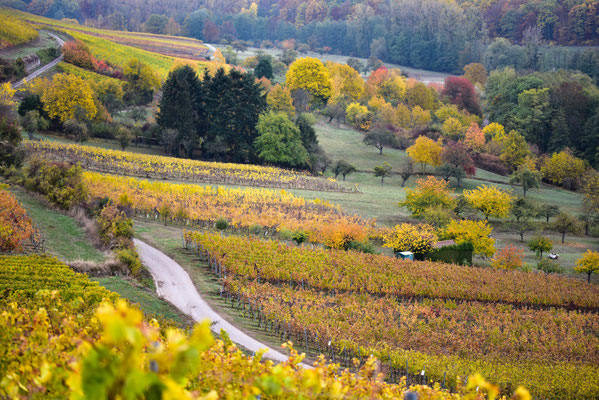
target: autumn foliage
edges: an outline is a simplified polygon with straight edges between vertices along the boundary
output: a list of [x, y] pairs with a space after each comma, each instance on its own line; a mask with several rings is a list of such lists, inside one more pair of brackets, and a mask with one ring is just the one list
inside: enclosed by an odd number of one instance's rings
[[22, 243], [31, 236], [33, 227], [31, 219], [27, 215], [25, 209], [21, 206], [16, 198], [9, 192], [0, 188], [0, 252], [10, 252], [22, 250]]
[[507, 245], [496, 253], [492, 261], [492, 266], [498, 269], [511, 270], [523, 267], [523, 258], [524, 254], [523, 250], [515, 246], [511, 245]]
[[434, 176], [428, 176], [424, 179], [417, 179], [415, 188], [406, 188], [406, 200], [399, 205], [405, 207], [415, 216], [422, 216], [425, 211], [430, 208], [438, 208], [451, 209], [454, 205], [454, 200], [449, 190], [449, 183], [442, 179], [435, 178]]
[[403, 223], [394, 227], [389, 233], [384, 236], [384, 246], [392, 248], [396, 252], [410, 251], [416, 254], [423, 254], [432, 249], [438, 238], [436, 231], [432, 226], [425, 224], [416, 224]]

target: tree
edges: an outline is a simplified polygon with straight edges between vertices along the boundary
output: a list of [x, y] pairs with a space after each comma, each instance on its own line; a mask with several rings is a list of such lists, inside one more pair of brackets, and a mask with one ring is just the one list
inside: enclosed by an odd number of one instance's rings
[[506, 245], [503, 249], [499, 250], [493, 259], [491, 264], [493, 268], [508, 270], [512, 270], [523, 267], [523, 250], [511, 245]]
[[471, 243], [474, 248], [474, 253], [482, 255], [486, 257], [491, 257], [495, 252], [495, 240], [490, 237], [493, 229], [486, 221], [460, 220], [452, 220], [446, 230], [447, 236], [452, 239], [458, 244], [467, 243]]
[[509, 229], [517, 233], [520, 237], [520, 241], [524, 243], [524, 236], [526, 233], [534, 231], [536, 228], [535, 224], [527, 219], [523, 219], [519, 221], [511, 221], [508, 225]]
[[442, 147], [440, 144], [425, 136], [420, 136], [415, 141], [413, 145], [409, 147], [406, 151], [410, 158], [415, 162], [420, 163], [423, 171], [425, 171], [427, 164], [435, 167], [441, 165], [441, 157]]
[[267, 102], [269, 106], [271, 111], [276, 112], [282, 112], [287, 114], [289, 118], [293, 118], [295, 114], [295, 108], [293, 104], [293, 100], [291, 96], [291, 93], [288, 87], [277, 84], [270, 91], [267, 95]]
[[384, 126], [377, 124], [371, 128], [371, 130], [366, 133], [363, 139], [363, 143], [367, 145], [373, 146], [379, 150], [379, 154], [382, 155], [384, 147], [390, 147], [397, 146], [398, 142], [396, 137], [394, 133], [390, 131]]
[[383, 246], [391, 248], [396, 252], [401, 252], [408, 251], [418, 255], [422, 255], [431, 250], [432, 250], [438, 239], [435, 228], [427, 224], [414, 224], [405, 223], [394, 226], [391, 231], [384, 235], [383, 240]]
[[400, 175], [402, 179], [401, 187], [404, 187], [407, 181], [414, 173], [414, 164], [410, 157], [406, 158], [402, 161], [402, 166], [399, 172]]
[[450, 167], [446, 174], [449, 176], [454, 176], [457, 180], [457, 187], [460, 187], [462, 178], [466, 175], [471, 176], [475, 175], [476, 171], [475, 165], [470, 153], [462, 143], [458, 142], [453, 142], [446, 145], [443, 149], [441, 155], [441, 160], [445, 165]]
[[179, 136], [179, 132], [175, 129], [166, 128], [161, 130], [160, 135], [160, 141], [163, 146], [166, 154], [174, 154], [177, 146], [176, 143], [177, 137]]
[[14, 195], [0, 186], [0, 252], [6, 252], [21, 251], [23, 242], [31, 237], [33, 229], [32, 219], [27, 216], [27, 212], [19, 203]]
[[523, 191], [523, 196], [526, 197], [527, 190], [534, 188], [539, 188], [542, 176], [540, 172], [536, 170], [530, 170], [527, 165], [522, 165], [515, 171], [514, 171], [510, 177], [510, 184], [521, 184]]
[[311, 114], [301, 114], [295, 121], [296, 126], [299, 128], [300, 132], [301, 139], [304, 146], [308, 151], [318, 145], [318, 141], [316, 133], [312, 125], [315, 122]]
[[270, 57], [264, 56], [259, 57], [258, 63], [254, 70], [254, 75], [258, 78], [266, 77], [267, 79], [272, 80], [274, 76]]
[[163, 94], [159, 104], [159, 111], [157, 117], [157, 123], [163, 129], [172, 129], [179, 133], [171, 148], [176, 156], [185, 155], [192, 158], [194, 150], [200, 145], [200, 132], [199, 127], [204, 124], [204, 113], [201, 99], [203, 92], [202, 84], [194, 70], [190, 66], [185, 65], [170, 72], [163, 87]]
[[547, 237], [537, 235], [527, 243], [530, 250], [535, 252], [537, 257], [542, 258], [543, 252], [548, 252], [552, 250], [553, 244], [551, 240]]
[[482, 116], [482, 111], [476, 97], [476, 93], [473, 84], [467, 79], [459, 77], [450, 77], [452, 76], [446, 78], [442, 94], [447, 97], [451, 103], [456, 104], [461, 109], [463, 109], [474, 115]]
[[452, 197], [446, 181], [429, 176], [425, 179], [417, 179], [415, 188], [406, 188], [406, 201], [398, 203], [400, 207], [405, 207], [416, 217], [421, 217], [427, 208], [436, 208], [453, 209], [455, 203]]
[[64, 130], [67, 136], [80, 143], [89, 140], [89, 135], [88, 130], [86, 125], [74, 119], [70, 119], [64, 122]]
[[486, 142], [484, 133], [476, 123], [472, 123], [466, 131], [464, 141], [465, 145], [472, 149], [476, 151], [481, 151], [484, 149]]
[[557, 215], [552, 225], [552, 229], [562, 234], [561, 242], [564, 243], [566, 234], [569, 233], [575, 234], [580, 232], [581, 228], [579, 222], [572, 216], [563, 212]]
[[350, 57], [346, 60], [346, 64], [359, 73], [363, 70], [364, 70], [365, 66], [357, 59], [352, 57]]
[[539, 210], [539, 215], [544, 217], [546, 218], [546, 222], [549, 223], [549, 219], [559, 214], [559, 207], [557, 206], [552, 205], [548, 205], [544, 204], [546, 205], [541, 206]]
[[55, 74], [52, 79], [51, 84], [44, 88], [41, 96], [41, 100], [44, 105], [44, 110], [50, 118], [55, 118], [63, 123], [68, 120], [75, 118], [77, 113], [81, 110], [84, 117], [88, 119], [94, 118], [98, 112], [94, 100], [94, 94], [88, 82], [77, 76], [69, 74]]
[[583, 176], [586, 166], [584, 161], [574, 156], [568, 148], [558, 153], [553, 153], [551, 157], [546, 159], [543, 163], [541, 170], [544, 178], [553, 183], [574, 189], [578, 187]]
[[356, 168], [351, 164], [344, 160], [339, 160], [334, 164], [333, 168], [333, 172], [336, 180], [340, 173], [343, 177], [343, 181], [345, 181], [346, 175], [348, 175], [356, 171]]
[[135, 105], [144, 105], [152, 101], [154, 91], [160, 87], [160, 79], [156, 72], [148, 65], [136, 58], [131, 58], [125, 65], [123, 69], [123, 74], [126, 81], [127, 81], [124, 87], [125, 93], [124, 98], [128, 104]]
[[298, 90], [303, 89], [308, 91], [312, 97], [313, 101], [324, 103], [328, 100], [331, 95], [331, 85], [329, 73], [321, 61], [315, 58], [306, 57], [295, 61], [291, 64], [286, 75], [286, 84], [292, 92]]
[[39, 111], [35, 110], [29, 110], [21, 119], [21, 125], [24, 130], [28, 133], [29, 139], [33, 139], [33, 134], [37, 132], [38, 130], [48, 126], [47, 121], [43, 119], [40, 115]]
[[328, 61], [326, 65], [331, 79], [331, 91], [330, 102], [354, 102], [361, 98], [364, 92], [364, 80], [360, 77], [359, 72], [349, 65], [344, 65]]
[[293, 167], [302, 167], [306, 165], [308, 160], [308, 154], [302, 143], [300, 129], [289, 120], [285, 114], [281, 113], [274, 114], [271, 112], [260, 116], [257, 126], [257, 130], [259, 135], [255, 141], [255, 145], [258, 157], [266, 162], [282, 166]]
[[441, 127], [441, 131], [443, 135], [451, 139], [455, 140], [462, 139], [464, 132], [464, 127], [459, 120], [453, 117], [451, 117], [444, 121]]
[[509, 192], [502, 191], [495, 186], [482, 185], [472, 190], [465, 190], [464, 195], [472, 207], [480, 211], [484, 215], [486, 220], [490, 217], [503, 218], [508, 217], [513, 197]]
[[117, 131], [116, 134], [116, 138], [118, 141], [120, 145], [122, 150], [125, 150], [126, 148], [130, 143], [132, 139], [132, 134], [130, 130], [125, 127], [121, 126]]
[[358, 103], [352, 103], [347, 106], [346, 111], [346, 117], [347, 121], [351, 123], [355, 128], [366, 131], [369, 130], [371, 121], [371, 114], [367, 107], [362, 105]]
[[510, 169], [514, 170], [521, 165], [530, 154], [530, 150], [528, 144], [523, 136], [513, 130], [502, 138], [497, 138], [497, 140], [500, 144], [502, 148], [500, 158]]
[[463, 69], [464, 73], [464, 77], [470, 81], [474, 85], [478, 84], [482, 87], [484, 87], [486, 83], [487, 79], [487, 71], [483, 64], [477, 63], [472, 63], [467, 65]]
[[581, 273], [587, 273], [587, 281], [590, 285], [590, 281], [592, 273], [599, 273], [599, 253], [588, 249], [583, 255], [583, 256], [576, 261], [576, 265], [574, 268], [575, 271]]
[[595, 213], [599, 212], [599, 174], [593, 170], [591, 170], [584, 177], [582, 186], [583, 200], [584, 208], [589, 211], [595, 212]]
[[519, 198], [513, 202], [511, 209], [511, 214], [517, 219], [515, 221], [528, 220], [537, 216], [538, 214], [538, 210], [536, 204], [529, 200], [525, 198]]
[[388, 176], [390, 176], [392, 167], [391, 166], [388, 162], [384, 162], [383, 164], [375, 166], [374, 169], [374, 173], [376, 177], [381, 177], [381, 185], [384, 185], [384, 178]]
[[165, 34], [166, 28], [169, 21], [168, 17], [164, 15], [152, 14], [148, 18], [144, 24], [143, 24], [145, 32], [156, 34]]

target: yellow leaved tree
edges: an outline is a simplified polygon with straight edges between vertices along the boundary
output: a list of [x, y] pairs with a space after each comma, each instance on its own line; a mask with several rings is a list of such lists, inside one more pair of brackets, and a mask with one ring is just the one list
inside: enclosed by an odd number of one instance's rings
[[589, 284], [592, 273], [599, 273], [599, 253], [588, 249], [583, 255], [583, 256], [576, 261], [576, 265], [574, 268], [575, 271], [581, 273], [586, 273], [588, 282]]
[[490, 237], [493, 229], [486, 221], [458, 220], [452, 220], [447, 227], [446, 234], [449, 238], [453, 239], [457, 244], [470, 243], [473, 245], [475, 254], [479, 254], [490, 258], [495, 252], [495, 240]]
[[410, 251], [416, 254], [423, 254], [433, 249], [433, 247], [437, 241], [438, 237], [435, 228], [427, 224], [414, 224], [404, 223], [395, 226], [391, 231], [383, 236], [384, 243], [383, 246], [391, 248], [396, 252]]
[[325, 64], [331, 79], [331, 91], [330, 102], [357, 101], [361, 97], [364, 92], [364, 81], [356, 70], [347, 64], [341, 64], [330, 61]]
[[270, 91], [267, 96], [267, 102], [270, 108], [274, 112], [282, 112], [286, 114], [291, 118], [295, 115], [295, 108], [292, 100], [291, 93], [288, 87], [277, 84]]
[[50, 118], [57, 118], [62, 122], [72, 119], [76, 117], [81, 118], [93, 119], [98, 112], [94, 99], [94, 93], [88, 82], [79, 77], [69, 74], [56, 74], [48, 85], [40, 85], [41, 94], [41, 99], [44, 105], [44, 109], [48, 114]]
[[464, 196], [470, 205], [474, 208], [478, 210], [484, 215], [486, 220], [490, 217], [504, 218], [508, 216], [511, 208], [511, 204], [514, 199], [510, 192], [503, 191], [494, 186], [483, 185], [471, 190], [464, 190]]
[[440, 142], [437, 142], [425, 136], [420, 136], [415, 141], [413, 145], [407, 148], [406, 152], [413, 161], [421, 164], [422, 170], [425, 171], [427, 164], [435, 167], [441, 165], [441, 157], [442, 147]]
[[313, 100], [325, 102], [331, 97], [331, 81], [329, 72], [322, 62], [315, 58], [307, 57], [298, 59], [291, 64], [286, 75], [286, 84], [292, 92], [301, 89], [305, 90], [311, 95]]

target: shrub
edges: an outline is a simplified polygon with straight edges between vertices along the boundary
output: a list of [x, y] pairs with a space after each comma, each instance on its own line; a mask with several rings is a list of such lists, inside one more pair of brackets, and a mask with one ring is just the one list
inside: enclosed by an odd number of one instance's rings
[[126, 249], [121, 249], [116, 252], [118, 260], [127, 266], [128, 269], [130, 270], [132, 275], [136, 276], [140, 273], [141, 269], [141, 261], [137, 252], [132, 248], [124, 248]]
[[5, 252], [20, 251], [22, 248], [22, 243], [30, 237], [32, 233], [32, 221], [27, 215], [25, 210], [11, 193], [5, 190], [0, 187], [0, 252]]
[[117, 206], [113, 204], [108, 204], [102, 210], [97, 220], [99, 227], [99, 234], [103, 243], [112, 247], [122, 247], [122, 239], [131, 239], [133, 236], [133, 224], [131, 219], [127, 217], [125, 213], [119, 210]]
[[456, 220], [452, 220], [447, 228], [446, 233], [448, 237], [454, 240], [457, 244], [470, 243], [474, 246], [474, 252], [483, 256], [490, 257], [495, 253], [494, 240], [490, 236], [493, 228], [489, 226], [486, 221]]
[[299, 230], [299, 231], [294, 232], [292, 238], [297, 244], [300, 244], [306, 242], [308, 239], [308, 233], [304, 232], [306, 231]]
[[25, 184], [28, 189], [44, 195], [49, 201], [63, 209], [69, 209], [74, 206], [78, 205], [86, 199], [88, 190], [83, 181], [82, 174], [82, 168], [79, 166], [70, 165], [66, 163], [55, 163], [35, 158], [31, 160], [27, 173]]
[[431, 225], [423, 224], [413, 225], [415, 224], [403, 223], [405, 224], [396, 225], [389, 233], [384, 236], [384, 242], [383, 246], [391, 248], [396, 252], [410, 251], [416, 254], [423, 254], [433, 249], [434, 244], [437, 242], [438, 238], [435, 228]]
[[226, 218], [222, 217], [221, 217], [216, 220], [216, 224], [215, 225], [217, 230], [226, 230], [229, 226], [229, 222]]
[[259, 235], [263, 233], [264, 229], [261, 225], [257, 224], [254, 224], [249, 227], [249, 231], [250, 233], [255, 235]]
[[278, 232], [279, 238], [282, 240], [292, 240], [293, 238], [294, 232], [286, 228], [281, 228]]
[[492, 261], [492, 265], [494, 268], [508, 270], [513, 270], [518, 268], [522, 268], [523, 264], [523, 250], [511, 245], [507, 245], [502, 249], [498, 251]]
[[545, 258], [547, 259], [543, 259], [538, 262], [536, 268], [541, 271], [547, 274], [554, 273], [562, 273], [565, 271], [564, 270], [556, 261], [552, 260]]

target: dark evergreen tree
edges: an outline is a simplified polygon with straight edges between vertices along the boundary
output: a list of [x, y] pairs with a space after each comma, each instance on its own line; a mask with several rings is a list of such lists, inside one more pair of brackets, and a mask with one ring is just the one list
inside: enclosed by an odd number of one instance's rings
[[259, 79], [263, 77], [268, 78], [266, 79], [272, 80], [274, 75], [271, 61], [269, 57], [261, 56], [263, 57], [259, 57], [259, 60], [254, 72], [255, 77]]
[[204, 120], [203, 106], [200, 100], [202, 93], [202, 84], [193, 69], [187, 65], [170, 72], [163, 88], [163, 95], [159, 105], [160, 109], [156, 120], [162, 129], [173, 129], [177, 131], [176, 145], [171, 146], [177, 156], [183, 156], [192, 157], [195, 149], [200, 145], [200, 138], [204, 133], [202, 129], [205, 125]]
[[[266, 97], [259, 83], [256, 83], [253, 75], [239, 72], [233, 69], [228, 75], [223, 69], [219, 69], [213, 77], [206, 74], [203, 81], [204, 91], [203, 101], [205, 105], [207, 130], [206, 134], [207, 150], [208, 155], [214, 158], [226, 157], [227, 161], [240, 162], [248, 162], [256, 159], [253, 143], [257, 136], [256, 126], [259, 115], [267, 109]], [[218, 143], [218, 147], [213, 145]]]
[[304, 146], [309, 152], [311, 148], [318, 147], [318, 142], [315, 130], [313, 128], [307, 116], [302, 114], [297, 118], [296, 123], [297, 127], [300, 129], [302, 142]]

